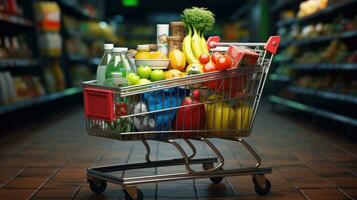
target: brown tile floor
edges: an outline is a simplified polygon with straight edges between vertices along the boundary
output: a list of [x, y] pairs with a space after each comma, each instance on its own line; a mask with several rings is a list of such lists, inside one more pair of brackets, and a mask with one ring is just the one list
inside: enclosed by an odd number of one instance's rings
[[[341, 135], [335, 133], [321, 132], [316, 128], [305, 125], [298, 121], [286, 118], [263, 108], [259, 112], [254, 131], [251, 137], [247, 139], [259, 152], [265, 165], [273, 165], [273, 173], [267, 176], [272, 183], [272, 192], [264, 197], [256, 196], [250, 177], [231, 177], [224, 179], [223, 184], [211, 184], [209, 180], [203, 179], [150, 184], [140, 186], [146, 198], [153, 199], [288, 199], [357, 199], [357, 145], [347, 140]], [[101, 195], [94, 195], [86, 182], [86, 168], [91, 166], [143, 160], [144, 146], [138, 142], [123, 142], [87, 136], [85, 132], [81, 108], [76, 108], [54, 119], [50, 119], [33, 126], [22, 127], [18, 130], [1, 134], [0, 145], [0, 200], [34, 199], [123, 199], [123, 193], [117, 185], [109, 184], [107, 190]], [[218, 145], [226, 158], [227, 168], [249, 165], [253, 163], [252, 159], [237, 143], [213, 140]], [[164, 159], [180, 155], [166, 144], [160, 144], [156, 142], [150, 142], [153, 149], [153, 158]], [[185, 170], [181, 167], [158, 168], [156, 173], [161, 173]], [[138, 170], [127, 174], [156, 174], [154, 169]], [[199, 143], [194, 143], [199, 147], [200, 157], [209, 154], [206, 147]]]

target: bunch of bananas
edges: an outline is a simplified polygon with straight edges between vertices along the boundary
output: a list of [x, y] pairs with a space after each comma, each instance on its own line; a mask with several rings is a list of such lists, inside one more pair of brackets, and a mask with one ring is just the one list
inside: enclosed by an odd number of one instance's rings
[[195, 27], [188, 27], [188, 34], [184, 37], [182, 48], [184, 53], [186, 57], [187, 62], [190, 64], [195, 63], [199, 63], [199, 58], [203, 52], [207, 54], [209, 53], [206, 41], [203, 35], [203, 34], [198, 32]]

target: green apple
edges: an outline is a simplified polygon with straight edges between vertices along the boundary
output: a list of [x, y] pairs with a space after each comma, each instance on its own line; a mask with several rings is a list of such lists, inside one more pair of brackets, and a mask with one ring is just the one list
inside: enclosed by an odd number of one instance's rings
[[129, 83], [129, 85], [133, 85], [137, 84], [137, 83], [140, 79], [140, 77], [135, 73], [130, 73], [129, 75], [128, 73], [127, 79]]
[[140, 78], [145, 79], [149, 79], [150, 75], [152, 71], [152, 70], [149, 66], [141, 65], [137, 70], [137, 74], [138, 74]]
[[164, 80], [165, 78], [165, 74], [163, 70], [153, 70], [150, 75], [151, 82], [152, 81], [157, 81]]
[[140, 79], [137, 83], [137, 85], [146, 84], [151, 83], [151, 81], [147, 79]]

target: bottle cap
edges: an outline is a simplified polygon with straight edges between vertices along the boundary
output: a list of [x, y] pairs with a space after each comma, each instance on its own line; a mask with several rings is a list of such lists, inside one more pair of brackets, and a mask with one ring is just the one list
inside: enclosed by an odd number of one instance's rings
[[104, 44], [104, 50], [109, 50], [113, 49], [114, 45], [112, 44]]
[[112, 51], [117, 53], [118, 52], [122, 52], [122, 49], [119, 47], [116, 47], [112, 48]]
[[128, 48], [126, 47], [118, 47], [120, 50], [120, 52], [127, 52], [128, 50]]
[[149, 45], [137, 45], [137, 50], [149, 50], [149, 48], [150, 50]]

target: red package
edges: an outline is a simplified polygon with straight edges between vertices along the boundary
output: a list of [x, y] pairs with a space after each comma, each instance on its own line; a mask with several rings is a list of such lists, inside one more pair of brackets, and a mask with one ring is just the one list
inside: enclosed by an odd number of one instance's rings
[[226, 55], [230, 56], [232, 58], [233, 62], [232, 68], [237, 68], [235, 67], [250, 65], [256, 65], [257, 62], [259, 57], [259, 54], [258, 54], [251, 49], [250, 49], [246, 47], [239, 47], [231, 44], [227, 50]]

